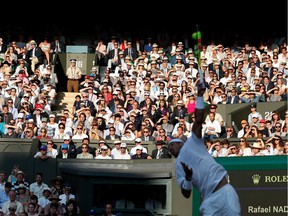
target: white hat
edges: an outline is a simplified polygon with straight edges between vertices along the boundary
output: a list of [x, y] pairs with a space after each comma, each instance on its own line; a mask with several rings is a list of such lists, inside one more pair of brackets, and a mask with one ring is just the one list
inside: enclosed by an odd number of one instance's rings
[[65, 136], [64, 134], [63, 140], [70, 140], [70, 136], [66, 134]]
[[105, 145], [104, 145], [100, 148], [103, 149], [107, 150], [109, 148]]
[[127, 147], [126, 143], [122, 143], [121, 142], [120, 147], [126, 148]]
[[114, 144], [120, 144], [122, 142], [119, 140], [114, 140]]
[[50, 114], [49, 117], [50, 119], [51, 117], [55, 118], [55, 114]]
[[140, 145], [136, 147], [136, 150], [141, 149], [139, 150], [143, 150], [143, 147]]
[[137, 138], [136, 137], [135, 142], [142, 142], [141, 138]]

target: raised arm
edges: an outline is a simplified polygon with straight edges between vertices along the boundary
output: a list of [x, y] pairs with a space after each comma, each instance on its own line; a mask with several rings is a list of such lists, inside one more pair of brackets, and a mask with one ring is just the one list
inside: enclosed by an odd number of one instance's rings
[[195, 115], [195, 122], [194, 122], [192, 127], [192, 131], [198, 138], [202, 138], [202, 124], [204, 123], [204, 119], [205, 107], [204, 100], [203, 96], [206, 90], [206, 88], [202, 88], [201, 85], [201, 83], [199, 83], [198, 86], [198, 92], [196, 100], [196, 107], [194, 115]]

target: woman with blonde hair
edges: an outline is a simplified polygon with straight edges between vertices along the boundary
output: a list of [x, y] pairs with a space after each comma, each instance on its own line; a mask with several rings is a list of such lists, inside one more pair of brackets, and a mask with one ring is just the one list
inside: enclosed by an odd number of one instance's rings
[[13, 166], [11, 173], [8, 177], [7, 180], [7, 182], [11, 182], [13, 184], [17, 181], [16, 174], [19, 170], [20, 172], [20, 165], [17, 164]]
[[239, 151], [239, 155], [242, 156], [250, 156], [252, 153], [252, 151], [247, 141], [246, 137], [241, 137], [240, 140]]

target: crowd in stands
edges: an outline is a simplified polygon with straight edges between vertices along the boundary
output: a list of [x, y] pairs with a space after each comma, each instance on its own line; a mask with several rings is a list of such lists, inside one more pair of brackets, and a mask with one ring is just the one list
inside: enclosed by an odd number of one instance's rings
[[[114, 212], [113, 206], [118, 210], [140, 208], [139, 203], [135, 204], [137, 202], [122, 197], [111, 202], [107, 202], [101, 210], [91, 209], [86, 214], [81, 210], [79, 205], [80, 201], [79, 196], [74, 186], [70, 183], [68, 179], [65, 179], [60, 176], [57, 176], [47, 182], [44, 181], [44, 173], [38, 171], [35, 175], [35, 180], [27, 182], [26, 173], [21, 169], [20, 165], [14, 165], [10, 173], [6, 173], [5, 171], [0, 171], [0, 216], [27, 216], [31, 215], [38, 216], [69, 216], [92, 215], [111, 216], [121, 215], [120, 213], [115, 215]], [[163, 209], [163, 204], [159, 199], [157, 194], [153, 190], [152, 195], [147, 194], [147, 199], [144, 199], [140, 207], [150, 210], [156, 210]], [[98, 208], [102, 208], [99, 205]]]
[[3, 171], [0, 171], [0, 215], [19, 215], [23, 216], [32, 215], [60, 215], [64, 216], [73, 215], [80, 215], [80, 209], [76, 200], [76, 196], [73, 191], [72, 185], [68, 182], [64, 180], [61, 176], [57, 176], [49, 182], [43, 182], [43, 178], [44, 174], [41, 172], [36, 172], [35, 182], [27, 182], [25, 172], [21, 170], [19, 165], [14, 165], [14, 166], [10, 175]]
[[[258, 138], [279, 136], [283, 138], [287, 135], [288, 112], [282, 120], [277, 110], [264, 119], [255, 106], [259, 102], [268, 102], [287, 101], [288, 53], [285, 39], [280, 39], [277, 44], [270, 41], [256, 45], [245, 43], [240, 46], [235, 42], [232, 46], [213, 43], [203, 44], [199, 57], [185, 40], [177, 42], [173, 40], [166, 43], [149, 38], [145, 40], [120, 39], [112, 35], [110, 41], [99, 40], [95, 49], [95, 64], [88, 75], [83, 75], [77, 64], [77, 59], [71, 59], [66, 74], [68, 78], [67, 90], [79, 92], [74, 101], [72, 110], [65, 109], [59, 114], [52, 109], [56, 102], [58, 79], [53, 66], [58, 53], [65, 52], [65, 41], [56, 36], [51, 43], [47, 37], [38, 43], [32, 38], [25, 42], [12, 41], [8, 45], [0, 38], [0, 74], [1, 98], [0, 133], [3, 138], [28, 138], [47, 139], [50, 143], [41, 147], [35, 157], [43, 157], [40, 151], [47, 152], [49, 157], [55, 158], [63, 153], [68, 146], [69, 157], [82, 158], [118, 158], [112, 152], [113, 148], [107, 145], [100, 146], [101, 142], [107, 140], [116, 140], [115, 146], [119, 146], [116, 153], [121, 155], [121, 148], [126, 148], [126, 141], [152, 141], [156, 143], [156, 148], [166, 148], [165, 144], [172, 138], [180, 138], [185, 141], [190, 137], [196, 103], [196, 85], [199, 81], [200, 73], [203, 75], [207, 89], [204, 98], [210, 109], [203, 128], [204, 141], [225, 138]], [[218, 104], [235, 104], [246, 103], [251, 105], [251, 114], [243, 120], [242, 129], [236, 135], [231, 124], [227, 125], [220, 114], [216, 112]], [[87, 140], [82, 146], [80, 150], [69, 146], [73, 140]], [[122, 158], [133, 158], [138, 150], [126, 149]], [[141, 153], [135, 158], [159, 158], [158, 153], [153, 157], [141, 148]], [[91, 141], [99, 141], [99, 149], [87, 150]], [[55, 150], [53, 139], [63, 139], [64, 144]], [[104, 74], [100, 74], [99, 66], [106, 68]], [[278, 149], [277, 154], [284, 154], [284, 144], [282, 150]], [[158, 144], [163, 141], [163, 146]], [[262, 142], [262, 148], [266, 147]], [[171, 157], [168, 152], [167, 157]]]
[[[191, 136], [191, 129], [193, 125], [197, 91], [196, 85], [199, 81], [199, 72], [203, 74], [207, 90], [204, 98], [210, 109], [202, 131], [208, 153], [215, 157], [288, 155], [287, 127], [288, 121], [288, 111], [283, 120], [276, 110], [266, 120], [257, 110], [257, 102], [268, 102], [287, 101], [288, 53], [285, 39], [277, 44], [270, 41], [257, 46], [246, 43], [241, 46], [235, 43], [231, 46], [220, 44], [203, 44], [199, 58], [185, 41], [172, 41], [163, 47], [163, 41], [141, 40], [120, 39], [112, 36], [110, 41], [100, 40], [95, 49], [95, 66], [92, 67], [89, 75], [82, 76], [80, 68], [76, 79], [71, 68], [67, 75], [70, 81], [69, 90], [79, 92], [75, 99], [72, 110], [65, 109], [59, 114], [53, 108], [56, 100], [58, 80], [53, 65], [58, 53], [65, 52], [65, 42], [56, 36], [52, 42], [46, 38], [38, 43], [32, 39], [26, 42], [16, 41], [6, 44], [0, 37], [0, 75], [1, 97], [0, 133], [2, 138], [21, 138], [46, 140], [34, 157], [43, 160], [54, 158], [96, 159], [151, 159], [172, 158], [166, 145], [171, 138], [179, 138], [185, 141]], [[25, 173], [15, 166], [9, 178], [5, 172], [0, 172], [0, 216], [4, 214], [15, 215], [78, 215], [80, 211], [71, 185], [60, 177], [53, 179], [50, 184], [42, 182], [43, 174], [37, 172], [35, 183], [25, 182]], [[236, 133], [232, 125], [227, 125], [217, 110], [218, 104], [236, 104], [239, 103], [248, 103], [252, 112], [241, 121], [241, 129]], [[147, 148], [141, 144], [146, 141], [155, 142], [155, 147], [150, 155]], [[239, 138], [239, 144], [230, 144], [229, 138]], [[105, 73], [102, 77], [98, 66], [106, 67]], [[89, 145], [91, 141], [97, 141], [99, 147], [95, 148]], [[77, 59], [71, 59], [71, 67], [77, 67]], [[54, 142], [55, 138], [63, 141], [59, 148]], [[72, 140], [81, 140], [81, 146], [76, 146]], [[135, 146], [129, 149], [127, 142], [134, 142]], [[254, 143], [248, 143], [249, 138], [255, 139]], [[112, 142], [114, 146], [108, 145], [107, 141]]]

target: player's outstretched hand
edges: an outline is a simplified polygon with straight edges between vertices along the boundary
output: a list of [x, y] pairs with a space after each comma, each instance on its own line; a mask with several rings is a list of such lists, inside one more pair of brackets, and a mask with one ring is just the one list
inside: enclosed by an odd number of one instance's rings
[[191, 181], [192, 177], [192, 169], [189, 168], [185, 163], [181, 162], [181, 164], [186, 175], [185, 174], [185, 178], [187, 181]]

